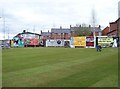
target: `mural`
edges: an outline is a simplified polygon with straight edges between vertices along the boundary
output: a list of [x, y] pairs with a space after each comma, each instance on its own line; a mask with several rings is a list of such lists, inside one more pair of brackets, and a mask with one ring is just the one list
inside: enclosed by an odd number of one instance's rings
[[119, 38], [117, 37], [100, 36], [95, 37], [95, 38], [92, 36], [85, 36], [75, 37], [71, 37], [70, 40], [60, 39], [50, 39], [44, 40], [46, 39], [40, 39], [39, 35], [31, 34], [22, 34], [22, 35], [20, 34], [13, 38], [14, 39], [10, 41], [11, 48], [12, 47], [24, 47], [35, 46], [39, 46], [46, 47], [44, 46], [48, 47], [51, 46], [66, 47], [77, 48], [75, 47], [86, 48], [84, 47], [89, 48], [95, 48], [97, 44], [98, 45], [101, 45], [101, 47], [118, 47], [119, 45]]
[[74, 48], [74, 37], [71, 37], [70, 40], [70, 47], [73, 48]]
[[0, 47], [5, 48], [10, 48], [11, 46], [10, 40], [0, 40]]
[[119, 47], [119, 37], [113, 37], [113, 43], [112, 47]]
[[30, 46], [35, 45], [39, 45], [39, 39], [33, 39], [35, 38], [28, 39], [28, 38], [24, 40], [25, 45]]
[[50, 39], [46, 40], [46, 47], [70, 47], [70, 40], [58, 39]]
[[112, 47], [114, 42], [113, 37], [104, 37], [100, 36], [102, 37], [96, 37], [96, 42], [97, 40], [96, 45], [101, 45], [101, 47]]
[[70, 41], [64, 41], [64, 46], [66, 47], [70, 47]]
[[11, 40], [11, 47], [14, 47], [14, 40]]
[[32, 46], [36, 45], [34, 46], [39, 46], [40, 45], [39, 42], [39, 35], [31, 34], [19, 34], [21, 35], [17, 35], [17, 36], [13, 38], [14, 46], [15, 47], [21, 47]]
[[94, 48], [94, 37], [92, 36], [87, 36], [86, 39], [86, 48]]
[[56, 47], [57, 46], [64, 46], [64, 40], [60, 39], [55, 40], [57, 39], [49, 39], [47, 40], [46, 41], [46, 47], [52, 46]]
[[100, 37], [96, 37], [96, 45], [101, 45], [103, 47], [119, 47], [119, 37], [109, 37], [105, 36], [107, 37], [102, 36]]
[[74, 37], [74, 46], [77, 47], [86, 47], [86, 37], [84, 36], [80, 36], [82, 37]]
[[15, 37], [13, 38], [14, 46], [15, 47], [24, 47], [24, 39], [23, 38]]

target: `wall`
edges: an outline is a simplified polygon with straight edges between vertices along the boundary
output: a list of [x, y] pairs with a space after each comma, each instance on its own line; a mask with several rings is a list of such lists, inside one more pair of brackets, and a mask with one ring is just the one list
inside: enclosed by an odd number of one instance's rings
[[110, 31], [116, 30], [117, 29], [117, 25], [114, 21], [114, 23], [110, 23]]
[[102, 30], [102, 36], [107, 36], [107, 34], [109, 31], [109, 27], [107, 26], [106, 28]]
[[67, 44], [65, 44], [67, 40], [68, 41], [70, 42], [70, 40], [58, 39], [49, 39], [47, 40], [46, 41], [46, 47], [63, 47]]

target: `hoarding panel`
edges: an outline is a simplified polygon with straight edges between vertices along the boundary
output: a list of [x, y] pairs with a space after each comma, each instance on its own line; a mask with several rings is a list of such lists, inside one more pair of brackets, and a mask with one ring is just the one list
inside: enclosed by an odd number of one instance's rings
[[74, 37], [74, 46], [84, 46], [85, 48], [86, 44], [86, 37]]
[[39, 45], [39, 40], [37, 39], [25, 39], [25, 45]]
[[113, 38], [114, 37], [98, 37], [98, 45], [101, 45], [101, 47], [111, 47], [112, 46], [114, 41]]
[[87, 36], [86, 39], [86, 47], [94, 47], [94, 37], [92, 36]]
[[11, 40], [11, 47], [14, 47], [14, 42], [15, 41]]
[[46, 47], [51, 46], [64, 46], [64, 40], [59, 39], [55, 40], [49, 39], [50, 40], [46, 40]]
[[74, 37], [71, 37], [70, 40], [70, 47], [73, 48], [74, 48]]

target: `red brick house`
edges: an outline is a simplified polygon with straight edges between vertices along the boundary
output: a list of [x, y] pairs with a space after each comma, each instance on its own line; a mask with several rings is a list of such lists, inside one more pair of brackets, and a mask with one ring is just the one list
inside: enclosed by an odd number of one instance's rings
[[106, 36], [109, 31], [110, 28], [107, 26], [107, 27], [103, 29], [105, 30], [102, 30], [102, 36]]
[[48, 32], [43, 32], [41, 31], [42, 40], [43, 39], [50, 39], [50, 34], [51, 34], [48, 29]]
[[102, 35], [111, 36], [117, 37], [120, 36], [120, 18], [119, 18], [114, 22], [109, 23], [110, 27], [106, 27], [102, 32]]
[[[60, 28], [51, 28], [51, 32], [47, 31], [49, 32], [42, 32], [41, 30], [41, 35], [42, 39], [46, 39], [44, 40], [49, 39], [64, 39], [68, 40], [71, 38], [69, 37], [78, 36], [82, 36], [80, 35], [85, 36], [93, 36], [93, 26], [92, 28], [89, 24], [89, 27], [81, 27], [81, 24], [80, 26], [76, 26], [72, 27], [70, 24], [70, 28], [62, 28], [60, 25]], [[101, 27], [99, 24], [99, 27], [95, 27], [95, 36], [101, 36]]]
[[44, 39], [66, 39], [66, 40], [70, 39], [71, 36], [73, 36], [73, 31], [72, 33], [71, 29], [67, 28], [63, 28], [62, 27], [58, 28], [52, 28], [50, 33], [49, 31], [47, 32], [42, 32], [41, 30], [41, 35], [43, 38]]
[[61, 27], [59, 28], [52, 28], [51, 30], [51, 34], [50, 38], [53, 39], [70, 39], [71, 35], [72, 37], [72, 33], [71, 29], [67, 28], [63, 28]]

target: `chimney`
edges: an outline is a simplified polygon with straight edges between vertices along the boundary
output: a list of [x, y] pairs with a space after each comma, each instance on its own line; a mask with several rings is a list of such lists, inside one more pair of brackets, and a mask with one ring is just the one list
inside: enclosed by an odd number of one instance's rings
[[101, 28], [101, 25], [99, 25], [99, 28]]
[[70, 24], [70, 29], [72, 27]]
[[78, 26], [81, 28], [81, 25]]
[[89, 25], [89, 28], [91, 28], [91, 25]]
[[60, 26], [60, 29], [62, 29], [62, 26]]
[[25, 31], [27, 30], [23, 30], [23, 33], [27, 32]]
[[41, 33], [42, 35], [42, 31], [41, 29]]

